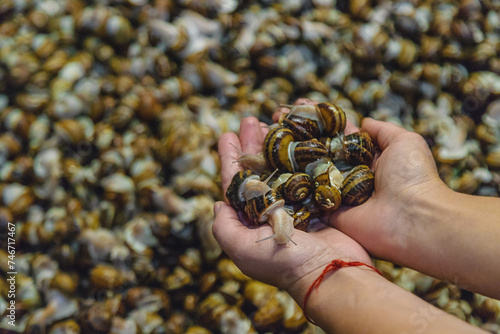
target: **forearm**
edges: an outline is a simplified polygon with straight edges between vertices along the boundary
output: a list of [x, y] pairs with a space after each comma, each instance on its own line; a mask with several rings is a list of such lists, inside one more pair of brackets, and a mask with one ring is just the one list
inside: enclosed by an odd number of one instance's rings
[[[328, 333], [418, 333], [422, 332], [431, 333], [481, 333], [483, 332], [425, 302], [419, 298], [391, 283], [372, 270], [361, 267], [354, 268], [350, 267], [341, 269], [327, 276], [320, 286], [311, 294], [307, 307], [308, 314], [316, 323]], [[290, 292], [297, 302], [301, 304], [309, 286], [308, 283]]]
[[500, 199], [466, 195], [454, 192], [443, 187], [430, 196], [418, 199], [409, 209], [409, 214], [406, 222], [410, 228], [402, 230], [405, 234], [398, 249], [389, 256], [390, 261], [412, 268], [435, 277], [447, 280], [463, 288], [495, 298], [500, 298], [500, 286], [497, 281], [500, 276], [500, 267], [498, 263], [498, 256], [500, 252]]

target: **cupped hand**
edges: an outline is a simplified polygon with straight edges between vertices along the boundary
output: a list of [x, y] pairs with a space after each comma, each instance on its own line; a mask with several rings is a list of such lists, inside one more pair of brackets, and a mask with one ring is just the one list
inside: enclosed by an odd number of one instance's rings
[[[284, 289], [292, 293], [296, 296], [300, 296], [299, 290], [303, 292], [316, 278], [328, 263], [335, 259], [354, 260], [371, 264], [370, 258], [364, 249], [355, 241], [341, 232], [331, 227], [318, 223], [321, 227], [312, 232], [307, 233], [296, 229], [291, 239], [297, 244], [278, 245], [273, 239], [257, 243], [257, 241], [273, 234], [271, 226], [265, 224], [257, 228], [251, 228], [244, 225], [240, 220], [238, 213], [225, 202], [217, 202], [214, 208], [215, 216], [213, 231], [215, 237], [225, 252], [244, 273], [253, 278]], [[242, 168], [236, 162], [240, 151], [253, 154], [261, 152], [263, 142], [267, 129], [254, 116], [243, 120], [241, 124], [239, 137], [232, 133], [224, 133], [219, 140], [219, 152], [221, 160], [222, 186], [225, 193], [233, 175]]]
[[390, 123], [379, 121], [369, 118], [365, 118], [360, 127], [369, 134], [379, 150], [371, 167], [375, 174], [375, 189], [369, 200], [357, 207], [343, 207], [325, 219], [328, 224], [337, 228], [353, 238], [357, 241], [374, 256], [391, 260], [394, 251], [400, 248], [405, 242], [405, 236], [411, 231], [418, 208], [418, 204], [422, 196], [430, 196], [439, 189], [446, 187], [439, 177], [433, 157], [426, 142], [421, 136]]

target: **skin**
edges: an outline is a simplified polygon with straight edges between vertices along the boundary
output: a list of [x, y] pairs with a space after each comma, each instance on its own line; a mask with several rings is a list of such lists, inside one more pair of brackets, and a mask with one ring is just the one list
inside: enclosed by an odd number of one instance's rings
[[[271, 226], [265, 225], [256, 229], [250, 229], [242, 224], [237, 213], [226, 202], [217, 202], [214, 208], [215, 220], [213, 231], [222, 248], [244, 273], [258, 280], [285, 289], [301, 306], [309, 287], [332, 259], [353, 260], [372, 265], [369, 254], [455, 283], [470, 290], [498, 298], [500, 291], [495, 278], [500, 277], [500, 267], [492, 265], [494, 254], [500, 254], [500, 225], [491, 217], [500, 217], [499, 200], [457, 194], [446, 187], [439, 178], [433, 158], [425, 142], [420, 136], [388, 123], [365, 119], [361, 128], [368, 132], [381, 149], [371, 168], [375, 171], [375, 190], [371, 198], [361, 206], [341, 209], [323, 220], [319, 229], [307, 233], [296, 230], [292, 238], [298, 245], [277, 245], [273, 242], [254, 242], [272, 234]], [[306, 309], [310, 317], [327, 332], [362, 333], [451, 332], [456, 333], [483, 332], [436, 308], [386, 280], [375, 272], [365, 267], [349, 267], [327, 274], [319, 288], [312, 293]], [[254, 117], [242, 120], [239, 137], [232, 133], [223, 134], [219, 141], [223, 187], [225, 192], [233, 175], [241, 168], [234, 162], [238, 157], [238, 148], [247, 153], [259, 153], [267, 130]], [[272, 117], [276, 121], [285, 109], [281, 109]], [[349, 124], [346, 133], [355, 132], [356, 128]], [[314, 103], [299, 99], [296, 103]], [[469, 228], [474, 221], [474, 229]]]

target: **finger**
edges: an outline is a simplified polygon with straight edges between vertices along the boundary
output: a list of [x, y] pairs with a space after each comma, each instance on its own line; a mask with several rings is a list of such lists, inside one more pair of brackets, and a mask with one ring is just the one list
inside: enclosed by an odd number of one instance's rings
[[220, 158], [221, 163], [221, 167], [222, 185], [224, 194], [232, 179], [233, 175], [237, 173], [239, 169], [239, 164], [233, 162], [238, 161], [238, 149], [242, 150], [241, 149], [241, 144], [239, 139], [237, 135], [231, 132], [223, 134], [219, 139], [218, 144], [218, 150]]
[[236, 211], [230, 206], [224, 202], [215, 202], [214, 209], [214, 223], [212, 229], [213, 234], [216, 239], [219, 243], [223, 249], [227, 249], [230, 242], [234, 237], [238, 233], [242, 233], [247, 228], [240, 222], [239, 217]]
[[242, 120], [240, 127], [240, 138], [242, 150], [244, 153], [251, 154], [256, 154], [262, 152], [262, 147], [264, 139], [264, 135], [262, 130], [261, 125], [257, 118], [253, 117], [247, 117]]
[[229, 205], [223, 202], [217, 202], [214, 206], [214, 223], [212, 229], [213, 234], [223, 250], [230, 256], [234, 256], [239, 253], [245, 252], [249, 250], [258, 248], [261, 252], [270, 252], [274, 247], [274, 243], [272, 242], [261, 244], [257, 247], [255, 241], [263, 238], [273, 233], [270, 226], [264, 226], [254, 229], [249, 228], [241, 223], [238, 213]]
[[344, 131], [345, 135], [348, 135], [353, 133], [361, 131], [360, 130], [360, 129], [354, 125], [351, 121], [347, 120], [346, 123], [346, 127]]
[[261, 131], [262, 132], [264, 139], [265, 137], [269, 131], [269, 125], [263, 122], [260, 122], [260, 125]]
[[293, 103], [296, 105], [314, 105], [318, 104], [318, 102], [311, 100], [307, 98], [299, 98]]
[[362, 123], [361, 128], [368, 133], [375, 143], [377, 143], [380, 149], [383, 150], [398, 136], [408, 131], [398, 126], [388, 122], [379, 121], [368, 117], [363, 119]]
[[[327, 224], [339, 230], [348, 235], [359, 235], [360, 231], [357, 231], [363, 226], [362, 222], [367, 220], [365, 215], [366, 211], [366, 208], [359, 207], [347, 207], [343, 206], [329, 216], [325, 218]], [[371, 204], [367, 202], [362, 205], [368, 206]]]
[[281, 107], [277, 109], [276, 110], [272, 115], [272, 119], [274, 123], [279, 123], [279, 121], [282, 115], [290, 112], [290, 109], [285, 107]]

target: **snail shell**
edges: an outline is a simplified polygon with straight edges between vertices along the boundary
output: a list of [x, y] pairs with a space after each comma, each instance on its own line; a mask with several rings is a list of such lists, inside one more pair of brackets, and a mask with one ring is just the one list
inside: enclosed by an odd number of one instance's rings
[[[266, 192], [262, 194], [261, 192], [265, 191], [262, 185], [257, 185], [250, 181], [247, 185], [245, 191], [245, 197], [250, 197], [247, 201], [244, 209], [248, 216], [253, 222], [257, 224], [261, 224], [265, 222], [268, 218], [268, 213], [275, 209], [277, 207], [284, 205], [284, 200], [278, 195], [274, 189], [269, 188]], [[250, 195], [248, 194], [253, 193]]]
[[249, 170], [241, 170], [233, 176], [232, 180], [226, 192], [226, 197], [230, 205], [234, 208], [238, 210], [244, 210], [246, 203], [243, 193], [245, 186], [246, 182], [252, 179], [259, 180], [259, 176], [253, 173]]
[[304, 171], [308, 164], [328, 155], [326, 148], [321, 142], [316, 139], [312, 139], [304, 141], [294, 141], [294, 135], [291, 130], [283, 127], [277, 127], [270, 130], [264, 141], [264, 158], [271, 169], [277, 169], [281, 171], [290, 173], [300, 171]]
[[279, 123], [284, 127], [289, 129], [293, 131], [294, 135], [297, 140], [307, 140], [320, 137], [320, 128], [319, 119], [314, 119], [310, 117], [305, 116], [293, 111], [298, 109], [292, 109], [292, 112], [284, 114], [280, 118]]
[[302, 206], [300, 208], [293, 213], [292, 217], [294, 220], [294, 228], [306, 232], [310, 223], [311, 215], [310, 211], [306, 208], [306, 207]]
[[346, 126], [346, 114], [340, 107], [332, 103], [320, 103], [316, 105], [299, 105], [289, 106], [291, 109], [290, 113], [283, 115], [280, 120], [280, 124], [285, 127], [290, 128], [296, 136], [296, 140], [306, 140], [323, 136], [334, 136], [343, 132]]
[[289, 129], [281, 127], [271, 128], [266, 136], [264, 142], [264, 157], [268, 165], [272, 170], [278, 169], [285, 172], [292, 172], [293, 170], [292, 163], [289, 158], [288, 150], [289, 146], [294, 140], [293, 132]]
[[324, 136], [334, 136], [344, 131], [346, 126], [346, 115], [344, 111], [338, 106], [332, 103], [320, 103], [316, 106], [323, 121], [324, 128], [323, 133]]
[[329, 213], [338, 209], [342, 201], [340, 187], [341, 189], [343, 177], [340, 172], [333, 163], [329, 162], [325, 163], [320, 163], [313, 171], [314, 178], [313, 183], [314, 187], [313, 200], [324, 213]]
[[373, 143], [368, 133], [363, 131], [361, 131], [345, 136], [344, 141], [344, 147], [345, 157], [347, 162], [352, 165], [365, 165], [370, 166], [374, 158], [375, 150]]
[[280, 175], [278, 179], [271, 185], [285, 200], [293, 203], [300, 202], [304, 200], [308, 197], [311, 192], [312, 185], [311, 184], [311, 179], [309, 175], [305, 173], [298, 172], [293, 174], [289, 173], [285, 173]]
[[342, 195], [342, 203], [346, 205], [354, 206], [359, 205], [365, 202], [370, 196], [374, 188], [374, 175], [368, 166], [364, 165], [359, 165], [352, 169], [345, 177], [343, 182]]
[[328, 156], [328, 152], [325, 146], [321, 142], [316, 139], [311, 139], [311, 140], [295, 142], [291, 143], [289, 149], [290, 155], [290, 159], [292, 162], [294, 172], [299, 171], [305, 171], [308, 165], [323, 158]]
[[269, 176], [265, 181], [260, 181], [259, 176], [251, 173], [251, 171], [246, 170], [238, 172], [234, 177], [226, 193], [229, 202], [235, 209], [244, 210], [251, 221], [256, 224], [262, 224], [266, 221], [273, 228], [274, 234], [257, 242], [263, 241], [269, 239], [274, 238], [278, 244], [294, 243], [291, 237], [294, 232], [294, 221], [284, 208], [285, 200], [278, 195], [274, 189], [270, 188], [267, 184], [272, 177], [274, 173]]

